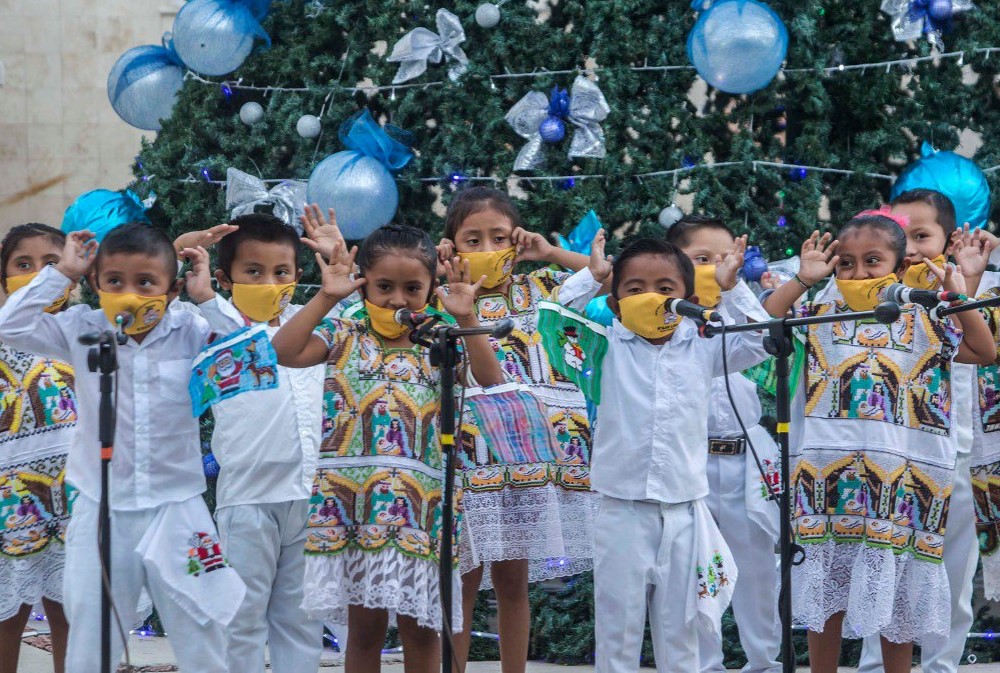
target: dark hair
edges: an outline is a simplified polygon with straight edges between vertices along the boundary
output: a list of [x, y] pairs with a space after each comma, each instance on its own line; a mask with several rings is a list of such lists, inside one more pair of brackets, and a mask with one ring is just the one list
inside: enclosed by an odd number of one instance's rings
[[852, 230], [858, 229], [869, 228], [882, 233], [887, 237], [889, 243], [896, 255], [896, 269], [906, 256], [907, 240], [904, 230], [893, 220], [883, 215], [861, 215], [853, 218], [840, 229], [837, 236], [841, 238]]
[[944, 231], [947, 246], [949, 240], [957, 225], [955, 208], [950, 198], [938, 191], [927, 189], [912, 189], [901, 193], [891, 201], [890, 206], [914, 203], [924, 203], [933, 207], [936, 211], [936, 221]]
[[478, 186], [462, 189], [458, 191], [448, 208], [445, 220], [444, 237], [453, 241], [461, 225], [468, 216], [487, 210], [493, 210], [510, 220], [513, 228], [523, 227], [523, 223], [520, 215], [515, 205], [506, 193], [490, 187]]
[[633, 258], [645, 254], [662, 256], [673, 259], [681, 275], [685, 285], [685, 298], [693, 293], [694, 283], [694, 267], [689, 257], [675, 244], [661, 239], [651, 238], [640, 238], [627, 245], [613, 262], [611, 295], [617, 299], [621, 276], [627, 262]]
[[113, 229], [105, 236], [98, 249], [95, 270], [99, 270], [101, 259], [106, 256], [114, 254], [140, 254], [154, 257], [159, 256], [163, 259], [168, 276], [172, 279], [176, 277], [177, 271], [177, 255], [172, 242], [165, 232], [145, 223], [134, 222], [121, 225]]
[[432, 280], [436, 279], [438, 255], [434, 242], [428, 233], [415, 227], [407, 225], [389, 224], [378, 229], [365, 238], [360, 247], [355, 261], [363, 274], [382, 257], [391, 252], [403, 252], [420, 259], [428, 270]]
[[29, 223], [14, 226], [5, 236], [0, 244], [0, 279], [6, 288], [7, 272], [7, 264], [21, 242], [27, 239], [38, 237], [47, 237], [49, 241], [61, 249], [65, 243], [66, 235], [60, 230], [45, 224], [37, 223]]
[[251, 213], [234, 218], [229, 224], [237, 225], [240, 229], [222, 238], [218, 245], [218, 268], [224, 272], [227, 278], [231, 278], [231, 268], [240, 244], [249, 241], [257, 241], [267, 243], [284, 243], [290, 246], [297, 260], [299, 248], [299, 236], [295, 229], [273, 215], [266, 213]]
[[721, 219], [711, 216], [692, 214], [683, 217], [667, 229], [665, 240], [683, 248], [690, 244], [692, 235], [697, 231], [703, 229], [715, 229], [724, 231], [729, 234], [731, 238], [736, 239], [735, 233]]

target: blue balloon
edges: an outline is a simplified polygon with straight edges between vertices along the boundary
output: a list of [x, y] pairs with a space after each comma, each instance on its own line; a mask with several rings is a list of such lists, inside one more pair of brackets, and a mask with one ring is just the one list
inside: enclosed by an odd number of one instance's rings
[[363, 239], [375, 230], [391, 221], [396, 212], [398, 204], [398, 189], [392, 174], [379, 161], [356, 151], [347, 150], [333, 154], [318, 164], [311, 174], [307, 186], [307, 202], [318, 204], [324, 213], [329, 207], [335, 210], [338, 225], [347, 240]]
[[615, 315], [608, 306], [607, 301], [607, 295], [602, 295], [591, 300], [586, 307], [585, 312], [586, 316], [591, 320], [605, 326], [610, 326]]
[[779, 71], [787, 53], [788, 32], [780, 17], [768, 6], [754, 0], [721, 0], [702, 13], [688, 36], [687, 47], [688, 57], [701, 77], [718, 90], [734, 94], [746, 94], [766, 87]]
[[117, 114], [127, 123], [139, 129], [158, 131], [161, 127], [161, 120], [170, 118], [177, 93], [183, 85], [185, 70], [180, 60], [172, 50], [161, 46], [145, 45], [128, 50], [117, 61], [109, 74], [107, 86], [110, 103]]
[[61, 227], [62, 231], [66, 233], [77, 231], [88, 230], [94, 233], [97, 241], [101, 242], [108, 232], [120, 225], [135, 222], [150, 223], [145, 213], [146, 208], [137, 195], [129, 189], [123, 192], [99, 189], [82, 194], [69, 206], [65, 212]]
[[925, 141], [921, 149], [921, 158], [908, 166], [894, 184], [890, 194], [892, 199], [907, 191], [915, 189], [928, 189], [940, 192], [951, 200], [956, 212], [956, 222], [960, 226], [968, 222], [972, 228], [984, 227], [989, 220], [991, 209], [990, 188], [984, 174], [974, 162], [951, 151], [938, 151]]
[[262, 39], [270, 46], [270, 38], [260, 25], [260, 21], [266, 16], [269, 3], [258, 0], [190, 0], [180, 10], [175, 18], [172, 31], [173, 46], [187, 68], [204, 75], [219, 76], [233, 72], [241, 66], [253, 49], [256, 39]]

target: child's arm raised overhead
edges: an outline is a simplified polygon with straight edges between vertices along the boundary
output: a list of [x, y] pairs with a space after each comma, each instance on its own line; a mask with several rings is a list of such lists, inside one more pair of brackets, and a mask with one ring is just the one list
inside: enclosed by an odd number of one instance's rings
[[821, 236], [817, 230], [812, 235], [803, 243], [800, 255], [800, 270], [791, 280], [785, 283], [768, 296], [763, 302], [763, 306], [772, 317], [779, 318], [785, 317], [799, 298], [809, 289], [832, 273], [840, 259], [835, 253], [839, 242], [833, 239], [831, 233], [826, 233]]
[[331, 264], [327, 264], [318, 252], [315, 256], [321, 272], [321, 289], [310, 301], [279, 329], [272, 339], [272, 344], [278, 356], [279, 364], [290, 367], [300, 368], [318, 365], [325, 361], [329, 348], [322, 338], [314, 334], [314, 330], [338, 303], [365, 284], [366, 278], [351, 279], [357, 247], [353, 248], [350, 253], [345, 253], [343, 244], [334, 245]]
[[[480, 327], [475, 306], [475, 296], [486, 276], [481, 277], [474, 285], [470, 283], [470, 262], [456, 257], [443, 263], [447, 279], [448, 287], [447, 291], [440, 287], [436, 291], [444, 309], [455, 318], [461, 328], [473, 328]], [[499, 384], [505, 381], [501, 367], [491, 346], [487, 335], [477, 335], [464, 338], [473, 376], [478, 385], [486, 387]]]
[[612, 276], [612, 265], [611, 256], [605, 255], [606, 233], [602, 228], [595, 236], [591, 246], [591, 251], [587, 266], [581, 269], [563, 283], [556, 294], [554, 299], [563, 305], [582, 312], [590, 300], [597, 296], [606, 294], [610, 291]]
[[973, 297], [977, 294], [983, 274], [987, 268], [994, 245], [991, 239], [983, 234], [982, 230], [978, 229], [971, 233], [967, 222], [964, 227], [953, 232], [949, 252], [954, 258], [957, 265], [961, 267], [968, 295]]
[[[963, 363], [983, 366], [993, 364], [997, 358], [997, 345], [993, 338], [993, 334], [980, 310], [972, 310], [954, 314], [963, 332], [963, 337], [954, 361]], [[955, 267], [948, 265], [944, 270], [935, 265], [928, 259], [924, 257], [923, 262], [940, 279], [943, 290], [966, 294], [966, 287], [961, 267]]]

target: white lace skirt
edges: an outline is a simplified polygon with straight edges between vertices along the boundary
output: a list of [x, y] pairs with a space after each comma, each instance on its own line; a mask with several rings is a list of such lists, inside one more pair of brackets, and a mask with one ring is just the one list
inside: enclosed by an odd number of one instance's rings
[[593, 568], [593, 526], [599, 495], [590, 491], [571, 491], [550, 483], [544, 486], [519, 489], [507, 487], [499, 491], [465, 491], [463, 498], [463, 524], [459, 552], [461, 573], [465, 573], [485, 564], [481, 589], [493, 588], [488, 565], [492, 562], [511, 560], [529, 560], [529, 583], [559, 577], [570, 576]]
[[58, 603], [63, 601], [63, 574], [65, 554], [63, 544], [53, 541], [43, 551], [19, 558], [0, 557], [0, 621], [4, 621], [15, 616], [23, 604], [36, 605], [43, 597]]
[[793, 569], [793, 609], [795, 621], [814, 631], [822, 632], [827, 619], [839, 612], [845, 612], [842, 636], [857, 639], [879, 634], [896, 643], [925, 643], [949, 636], [951, 614], [950, 590], [944, 565], [915, 559], [910, 553], [896, 554], [890, 549], [876, 548], [857, 543], [840, 543], [830, 540], [822, 543], [806, 546], [806, 561]]
[[[442, 618], [438, 564], [432, 562], [407, 556], [395, 548], [389, 547], [376, 552], [366, 552], [351, 547], [339, 553], [326, 555], [307, 555], [302, 608], [314, 619], [322, 619], [340, 624], [348, 624], [348, 605], [355, 605], [373, 609], [382, 609], [415, 619], [420, 626], [440, 631]], [[459, 572], [457, 568], [453, 574], [453, 621], [452, 628], [455, 633], [461, 632], [463, 623]]]

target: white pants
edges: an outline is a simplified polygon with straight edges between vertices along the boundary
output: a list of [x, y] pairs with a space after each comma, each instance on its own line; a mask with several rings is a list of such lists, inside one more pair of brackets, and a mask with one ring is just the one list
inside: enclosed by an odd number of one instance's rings
[[231, 506], [219, 509], [216, 514], [219, 533], [230, 562], [247, 586], [247, 593], [239, 610], [227, 630], [227, 654], [230, 671], [244, 673], [263, 673], [265, 642], [270, 650], [271, 669], [277, 673], [315, 673], [318, 668], [322, 650], [323, 627], [321, 621], [309, 619], [301, 608], [305, 566], [304, 550], [309, 506], [307, 499], [290, 502]]
[[[970, 453], [958, 454], [952, 494], [946, 524], [943, 559], [951, 591], [951, 628], [947, 641], [939, 640], [921, 647], [921, 668], [924, 673], [953, 673], [957, 671], [974, 618], [972, 607], [973, 581], [978, 560], [978, 541], [975, 530], [975, 518], [970, 469]], [[874, 636], [864, 640], [858, 673], [874, 673], [883, 671], [880, 641], [880, 637]]]
[[595, 601], [596, 673], [636, 673], [639, 669], [646, 614], [648, 607], [657, 673], [691, 673], [698, 670], [697, 620], [685, 621], [686, 596], [678, 588], [689, 586], [694, 535], [694, 517], [691, 502], [672, 505], [617, 499], [602, 495], [595, 523], [595, 554], [594, 565]]
[[[226, 673], [224, 650], [224, 627], [214, 622], [201, 625], [171, 597], [170, 587], [154, 574], [147, 574], [141, 556], [134, 551], [159, 510], [154, 508], [134, 511], [111, 511], [111, 578], [113, 599], [126, 637], [139, 620], [136, 610], [141, 591], [145, 587], [151, 596], [168, 635], [180, 670], [184, 673]], [[99, 504], [80, 494], [75, 501], [67, 535], [64, 580], [64, 608], [70, 627], [66, 665], [66, 673], [94, 673], [100, 670], [101, 645], [101, 576], [98, 542]], [[117, 629], [112, 628], [112, 666], [107, 673], [115, 672], [122, 657], [124, 646]], [[177, 562], [186, 563], [187, 557], [183, 554]]]
[[[776, 673], [782, 669], [776, 660], [780, 647], [780, 630], [777, 617], [777, 560], [774, 538], [748, 517], [745, 496], [746, 470], [757, 470], [752, 456], [746, 454], [734, 456], [709, 455], [707, 466], [710, 494], [705, 500], [735, 560], [739, 573], [732, 600], [733, 611], [739, 630], [739, 639], [748, 660], [743, 672]], [[724, 673], [722, 638], [707, 628], [699, 628], [699, 656], [702, 673]]]

